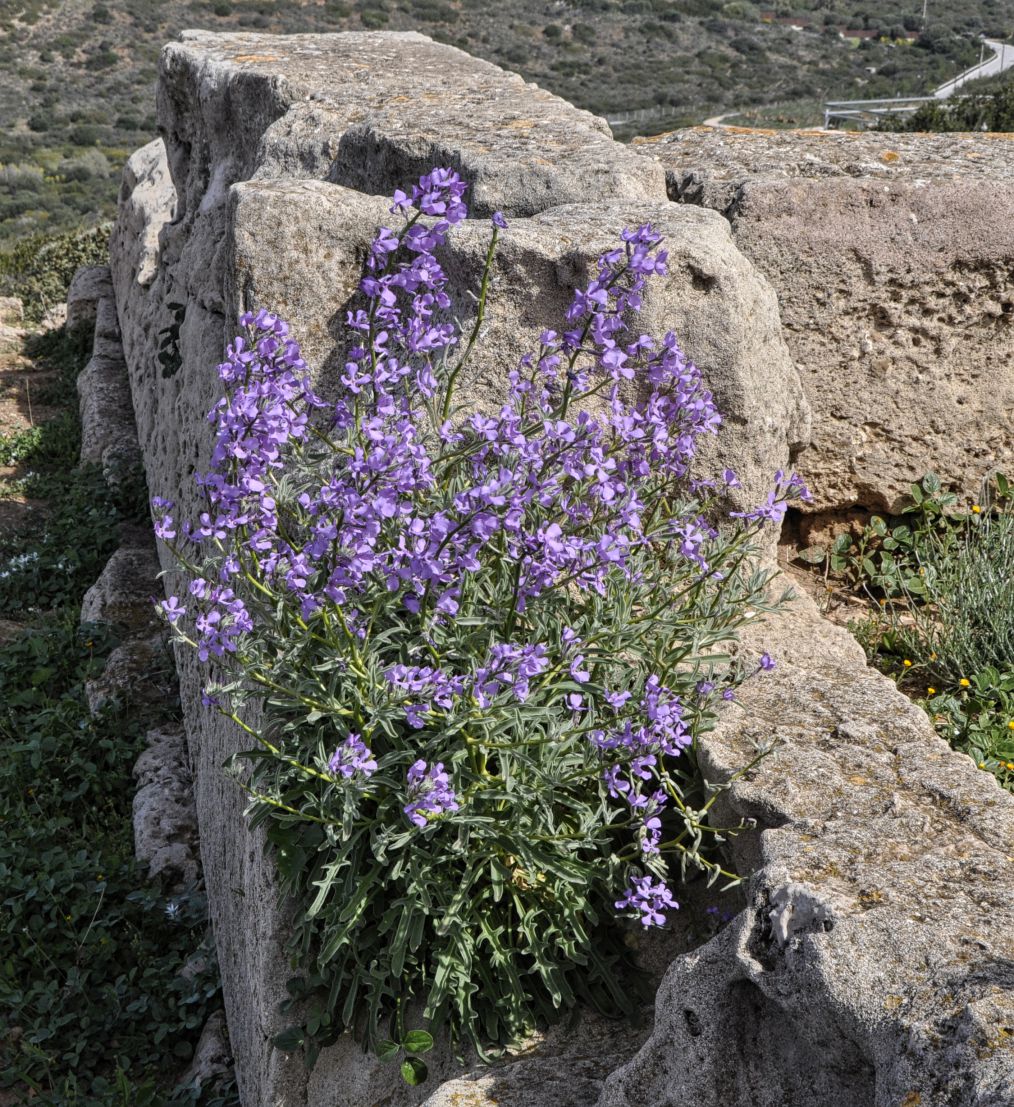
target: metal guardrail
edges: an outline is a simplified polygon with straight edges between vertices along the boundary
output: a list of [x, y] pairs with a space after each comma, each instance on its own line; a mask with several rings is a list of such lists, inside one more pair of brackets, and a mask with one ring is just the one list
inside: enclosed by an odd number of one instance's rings
[[828, 128], [832, 120], [847, 120], [851, 119], [867, 122], [872, 122], [879, 118], [896, 114], [907, 114], [915, 111], [920, 104], [937, 101], [935, 96], [894, 97], [893, 98], [843, 101], [829, 101], [825, 103], [824, 116], [824, 129]]

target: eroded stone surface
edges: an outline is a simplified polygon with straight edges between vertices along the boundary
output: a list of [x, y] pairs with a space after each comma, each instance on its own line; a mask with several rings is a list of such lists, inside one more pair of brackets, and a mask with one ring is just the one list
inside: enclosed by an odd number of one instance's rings
[[66, 303], [66, 325], [68, 330], [85, 329], [94, 329], [99, 302], [103, 297], [111, 299], [112, 293], [110, 274], [108, 265], [82, 267], [76, 271], [69, 286]]
[[[697, 362], [726, 422], [719, 437], [705, 441], [700, 468], [709, 475], [727, 466], [738, 471], [744, 486], [737, 506], [751, 506], [763, 499], [776, 469], [788, 468], [790, 453], [809, 439], [809, 410], [781, 336], [776, 303], [771, 290], [733, 246], [726, 222], [712, 212], [674, 205], [630, 201], [556, 207], [528, 219], [513, 219], [498, 248], [483, 338], [459, 382], [458, 400], [470, 409], [495, 410], [506, 399], [506, 367], [516, 365], [522, 355], [536, 348], [541, 331], [561, 328], [575, 289], [589, 281], [596, 257], [615, 246], [622, 227], [650, 222], [665, 236], [670, 275], [649, 281], [637, 327], [655, 335], [673, 330], [689, 356]], [[348, 340], [344, 327], [345, 313], [355, 305], [362, 257], [387, 210], [387, 201], [320, 182], [256, 181], [234, 188], [227, 302], [234, 313], [269, 306], [291, 321], [322, 392], [334, 395]], [[485, 222], [469, 220], [452, 233], [441, 260], [455, 290], [478, 287], [490, 235]]]
[[138, 786], [133, 803], [133, 821], [135, 854], [140, 861], [148, 863], [150, 878], [163, 877], [180, 888], [195, 884], [200, 874], [200, 866], [197, 854], [197, 821], [193, 793], [193, 783], [188, 761], [185, 734], [181, 728], [163, 727], [147, 733], [147, 747], [135, 763], [133, 773]]
[[139, 632], [157, 625], [153, 609], [152, 597], [160, 567], [153, 545], [140, 547], [120, 547], [110, 558], [98, 579], [85, 594], [81, 610], [81, 621], [111, 624], [132, 632]]
[[781, 736], [785, 744], [724, 796], [725, 818], [756, 818], [760, 831], [733, 840], [739, 871], [753, 872], [747, 909], [711, 942], [675, 961], [658, 994], [654, 1033], [637, 1057], [608, 1080], [598, 1107], [699, 1104], [703, 1107], [896, 1107], [900, 1105], [996, 1107], [1014, 1102], [1014, 859], [1014, 798], [935, 735], [925, 715], [882, 676], [865, 667], [861, 649], [848, 633], [823, 621], [809, 601], [799, 600], [783, 615], [744, 634], [745, 650], [770, 650], [779, 669], [743, 689], [740, 712], [729, 713], [705, 745], [707, 771], [716, 779], [726, 778], [750, 757], [750, 742]]
[[[178, 501], [180, 519], [198, 507], [191, 473], [206, 466], [210, 438], [204, 416], [219, 392], [214, 371], [241, 307], [268, 306], [288, 313], [324, 389], [339, 352], [341, 311], [355, 287], [367, 241], [386, 209], [383, 194], [442, 154], [474, 182], [485, 206], [510, 213], [488, 335], [505, 361], [544, 320], [555, 321], [590, 252], [589, 243], [616, 232], [613, 215], [655, 210], [671, 229], [675, 272], [649, 310], [652, 327], [676, 313], [676, 329], [706, 373], [724, 365], [720, 397], [752, 472], [806, 443], [806, 411], [772, 319], [771, 293], [734, 251], [721, 220], [707, 212], [669, 209], [657, 189], [659, 166], [644, 176], [630, 169], [631, 152], [607, 144], [600, 124], [545, 94], [418, 36], [324, 36], [320, 39], [196, 35], [167, 50], [159, 96], [167, 147], [152, 144], [131, 159], [113, 243], [113, 270], [122, 334], [152, 491]], [[763, 640], [784, 663], [774, 679], [706, 745], [712, 771], [719, 775], [742, 763], [744, 740], [772, 715], [790, 742], [731, 795], [732, 808], [776, 829], [736, 840], [741, 872], [757, 871], [748, 908], [692, 961], [677, 960], [659, 997], [657, 1028], [640, 1055], [606, 1084], [602, 1104], [688, 1102], [690, 1089], [706, 1104], [802, 1107], [807, 1088], [833, 1107], [887, 1103], [920, 1064], [924, 1107], [951, 1060], [948, 1044], [932, 1054], [932, 1035], [947, 1031], [930, 1009], [950, 995], [968, 999], [967, 1046], [954, 1054], [967, 1085], [1003, 1087], [1003, 1070], [975, 1052], [994, 1048], [974, 1038], [991, 1013], [1007, 1027], [1009, 992], [994, 958], [985, 971], [988, 992], [940, 992], [916, 951], [941, 940], [945, 967], [960, 961], [950, 938], [908, 918], [925, 865], [940, 875], [930, 885], [943, 903], [945, 874], [954, 885], [951, 907], [979, 930], [978, 875], [967, 894], [958, 885], [982, 820], [960, 825], [984, 794], [1009, 818], [1009, 800], [939, 743], [918, 711], [865, 670], [861, 650], [804, 610]], [[178, 658], [205, 866], [243, 1103], [248, 1107], [357, 1107], [368, 1104], [515, 1102], [569, 1107], [593, 1101], [604, 1075], [638, 1044], [634, 1039], [585, 1067], [580, 1040], [496, 1072], [464, 1072], [438, 1056], [431, 1087], [416, 1094], [399, 1086], [396, 1070], [375, 1067], [348, 1040], [327, 1051], [308, 1077], [301, 1058], [273, 1051], [268, 1040], [293, 1020], [277, 1008], [290, 970], [282, 951], [289, 929], [262, 836], [248, 833], [243, 822], [244, 795], [221, 771], [222, 762], [250, 741], [199, 704], [206, 671], [189, 652]], [[180, 372], [165, 379], [152, 367], [172, 301], [186, 304], [179, 336]], [[485, 227], [463, 226], [448, 264], [455, 280], [475, 275]], [[570, 192], [592, 169], [567, 142], [574, 135], [614, 167], [605, 192]], [[471, 65], [469, 89], [503, 84], [485, 106], [450, 93], [445, 77]], [[465, 384], [480, 405], [503, 383], [490, 362]], [[918, 768], [929, 759], [972, 806], [967, 809]], [[879, 915], [878, 893], [890, 905], [894, 879], [902, 886], [896, 912]], [[888, 832], [888, 855], [863, 826]], [[987, 864], [997, 865], [1001, 846], [991, 839]], [[895, 782], [894, 736], [904, 750]], [[896, 960], [897, 935], [913, 943]], [[718, 1071], [740, 1050], [731, 1076]], [[947, 834], [965, 844], [950, 856]], [[986, 946], [1003, 948], [993, 927]], [[901, 816], [887, 811], [897, 794]]]
[[857, 504], [889, 512], [901, 508], [910, 484], [931, 470], [956, 487], [973, 496], [983, 475], [1014, 462], [1014, 383], [1006, 368], [1014, 352], [1014, 203], [1007, 183], [1011, 136], [846, 135], [694, 128], [637, 145], [637, 150], [666, 166], [671, 196], [720, 210], [731, 220], [735, 242], [777, 289], [786, 340], [800, 372], [813, 412], [812, 442], [796, 460], [816, 496], [812, 510], [842, 509]]

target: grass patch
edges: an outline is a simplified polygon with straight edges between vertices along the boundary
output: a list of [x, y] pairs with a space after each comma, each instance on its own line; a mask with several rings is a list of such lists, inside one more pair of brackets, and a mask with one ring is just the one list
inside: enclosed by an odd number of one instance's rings
[[851, 627], [873, 663], [926, 710], [940, 735], [994, 776], [1008, 790], [1014, 791], [1014, 538], [1014, 487], [1000, 474], [967, 510], [957, 510], [958, 498], [931, 473], [911, 488], [912, 503], [900, 517], [873, 516], [866, 526], [839, 536], [829, 548], [815, 547], [802, 551], [801, 560], [823, 566], [826, 578], [867, 600], [871, 614]]

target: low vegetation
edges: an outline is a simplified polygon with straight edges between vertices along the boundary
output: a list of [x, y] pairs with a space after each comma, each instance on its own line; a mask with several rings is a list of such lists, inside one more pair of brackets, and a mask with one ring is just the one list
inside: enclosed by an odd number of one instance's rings
[[24, 525], [8, 527], [0, 539], [0, 1012], [0, 1102], [56, 1107], [153, 1107], [157, 1105], [226, 1107], [237, 1101], [227, 1082], [217, 1088], [177, 1087], [206, 1019], [221, 1004], [214, 954], [208, 947], [205, 902], [198, 887], [176, 894], [149, 879], [133, 857], [131, 770], [149, 728], [172, 715], [119, 702], [91, 715], [84, 694], [84, 682], [98, 676], [117, 639], [110, 627], [77, 625], [81, 598], [115, 547], [118, 523], [141, 520], [145, 502], [136, 481], [111, 490], [96, 467], [76, 468], [79, 442], [74, 381], [87, 353], [83, 339], [58, 330], [29, 339], [27, 353], [50, 372], [47, 390], [37, 401], [57, 414], [41, 425], [9, 429], [0, 436], [0, 464], [17, 467], [0, 485], [0, 496], [27, 504]]
[[966, 132], [979, 131], [1014, 133], [1014, 83], [1006, 81], [1002, 83], [992, 83], [983, 90], [936, 103], [922, 105], [908, 116], [895, 117], [885, 123], [882, 129], [896, 131], [931, 132]]
[[939, 734], [1014, 792], [1014, 581], [1009, 570], [1014, 561], [1014, 488], [999, 474], [973, 505], [959, 510], [957, 494], [945, 490], [932, 473], [911, 488], [912, 504], [898, 517], [873, 516], [864, 527], [840, 535], [830, 547], [813, 546], [800, 554], [803, 560], [822, 567], [829, 584], [865, 598], [871, 613], [852, 627], [875, 664], [927, 710]]

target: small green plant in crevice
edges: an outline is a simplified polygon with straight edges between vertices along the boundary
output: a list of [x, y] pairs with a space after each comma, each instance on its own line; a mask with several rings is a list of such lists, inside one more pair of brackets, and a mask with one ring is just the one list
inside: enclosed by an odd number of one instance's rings
[[828, 546], [818, 545], [808, 547], [797, 554], [800, 560], [823, 568], [825, 579], [862, 593], [873, 601], [901, 598], [906, 595], [922, 595], [924, 590], [919, 552], [932, 535], [943, 541], [954, 535], [955, 525], [951, 513], [957, 503], [957, 495], [943, 489], [938, 478], [932, 473], [910, 487], [912, 501], [898, 516], [887, 519], [874, 514], [858, 534], [848, 531], [841, 534]]
[[812, 547], [802, 552], [801, 559], [823, 566], [825, 577], [867, 597], [873, 611], [852, 629], [874, 663], [927, 710], [941, 736], [995, 775], [1003, 786], [1014, 791], [1014, 573], [1014, 519], [1012, 485], [1004, 475], [996, 474], [967, 511], [957, 511], [958, 495], [944, 489], [934, 474], [911, 486], [912, 503], [895, 519], [872, 518], [859, 534], [842, 534], [828, 548]]

